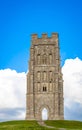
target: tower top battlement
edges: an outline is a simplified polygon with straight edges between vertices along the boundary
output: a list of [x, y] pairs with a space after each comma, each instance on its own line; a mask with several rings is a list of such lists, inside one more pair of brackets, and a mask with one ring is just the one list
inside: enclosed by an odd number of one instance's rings
[[43, 43], [46, 42], [44, 43], [48, 42], [46, 43], [51, 42], [52, 43], [54, 39], [55, 42], [54, 43], [58, 41], [58, 33], [52, 33], [51, 38], [50, 36], [49, 38], [47, 33], [42, 33], [42, 37], [38, 37], [38, 34], [34, 34], [30, 35], [32, 36], [32, 44], [41, 43]]
[[[52, 33], [52, 36], [50, 37], [48, 37], [48, 34], [46, 33], [42, 33], [42, 37], [39, 39], [45, 38], [51, 38], [56, 37], [54, 38], [58, 37], [58, 33]], [[38, 35], [39, 34], [32, 34], [31, 37], [32, 35], [32, 39], [38, 39], [39, 38]]]

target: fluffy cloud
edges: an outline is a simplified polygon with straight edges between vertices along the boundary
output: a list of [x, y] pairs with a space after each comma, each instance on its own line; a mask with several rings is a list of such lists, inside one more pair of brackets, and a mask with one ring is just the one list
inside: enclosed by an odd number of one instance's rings
[[82, 120], [82, 115], [81, 117], [82, 113], [81, 115], [82, 111], [82, 61], [78, 58], [74, 58], [76, 59], [68, 59], [66, 60], [64, 65], [62, 69], [64, 82], [64, 103], [65, 107], [64, 105], [65, 111], [65, 118], [67, 119]]
[[[8, 114], [10, 118], [8, 118], [11, 119], [11, 118], [14, 119], [14, 117], [13, 112], [14, 114], [17, 113], [15, 116], [15, 119], [17, 119], [21, 118], [20, 119], [25, 117], [24, 112], [25, 114], [25, 99], [26, 95], [25, 97], [26, 91], [26, 74], [24, 72], [20, 73], [18, 73], [14, 70], [8, 69], [4, 69], [6, 70], [0, 70], [0, 119], [4, 118], [5, 119], [6, 119], [6, 115]], [[12, 110], [13, 109], [16, 111], [12, 112]], [[10, 114], [9, 112], [10, 110]], [[9, 111], [6, 111], [7, 110]]]

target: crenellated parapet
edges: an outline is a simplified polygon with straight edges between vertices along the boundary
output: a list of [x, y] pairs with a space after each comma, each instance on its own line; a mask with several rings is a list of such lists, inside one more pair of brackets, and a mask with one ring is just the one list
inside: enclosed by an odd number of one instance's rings
[[58, 43], [58, 33], [52, 33], [51, 37], [48, 37], [47, 33], [43, 33], [42, 36], [43, 37], [38, 37], [38, 35], [36, 34], [32, 34], [32, 44], [47, 44], [45, 43], [51, 44], [49, 43], [53, 44]]

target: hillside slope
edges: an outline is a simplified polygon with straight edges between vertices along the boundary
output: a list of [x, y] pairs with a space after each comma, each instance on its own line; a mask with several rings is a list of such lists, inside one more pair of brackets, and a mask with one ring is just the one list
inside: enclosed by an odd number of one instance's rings
[[40, 126], [37, 121], [29, 121], [24, 120], [20, 121], [13, 121], [1, 122], [0, 125], [0, 130], [82, 130], [82, 122], [78, 121], [65, 121], [67, 120], [61, 121], [45, 121], [45, 124], [47, 124], [47, 126], [53, 126], [53, 128], [49, 128], [44, 126]]

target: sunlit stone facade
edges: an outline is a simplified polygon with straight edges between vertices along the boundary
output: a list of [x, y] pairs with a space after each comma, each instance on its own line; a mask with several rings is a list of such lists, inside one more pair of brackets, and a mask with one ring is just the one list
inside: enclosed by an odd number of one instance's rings
[[52, 36], [50, 37], [46, 36], [48, 35], [43, 33], [41, 38], [38, 38], [37, 34], [33, 34], [32, 37], [30, 52], [29, 69], [29, 71], [27, 75], [27, 85], [26, 102], [26, 120], [42, 120], [42, 111], [45, 107], [47, 109], [48, 113], [48, 120], [53, 120], [64, 119], [64, 115], [63, 100], [63, 82], [61, 69], [60, 64], [59, 44], [58, 40], [58, 33], [52, 33]]

